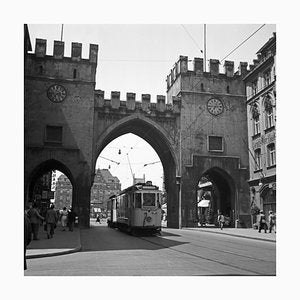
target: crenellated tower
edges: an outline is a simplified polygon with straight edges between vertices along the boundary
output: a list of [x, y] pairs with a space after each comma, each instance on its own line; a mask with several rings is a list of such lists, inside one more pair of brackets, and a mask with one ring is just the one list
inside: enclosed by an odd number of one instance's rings
[[234, 222], [238, 220], [240, 226], [250, 226], [249, 202], [247, 182], [248, 174], [247, 123], [245, 85], [242, 79], [248, 72], [246, 62], [240, 62], [237, 70], [235, 71], [233, 61], [224, 61], [224, 72], [220, 73], [220, 63], [218, 59], [210, 59], [208, 72], [203, 71], [203, 58], [193, 58], [193, 69], [189, 70], [189, 60], [187, 56], [180, 56], [168, 75], [166, 80], [167, 84], [167, 103], [172, 104], [174, 97], [181, 100], [181, 112], [180, 116], [181, 132], [181, 169], [182, 191], [182, 226], [193, 226], [199, 217], [200, 210], [197, 211], [197, 204], [201, 200], [198, 195], [201, 178], [208, 178], [213, 184], [211, 207], [214, 211], [213, 219], [219, 210], [231, 218], [231, 225], [235, 226]]
[[71, 57], [66, 57], [64, 53], [65, 43], [61, 41], [54, 41], [53, 54], [47, 56], [47, 41], [43, 39], [36, 39], [34, 53], [25, 53], [25, 60], [24, 108], [25, 122], [25, 202], [32, 201], [34, 196], [32, 192], [34, 183], [42, 171], [59, 170], [67, 175], [73, 185], [72, 203], [81, 221], [81, 226], [89, 226], [89, 200], [92, 181], [91, 175], [94, 171], [93, 158], [94, 95], [98, 52], [98, 45], [90, 44], [89, 58], [82, 58], [82, 43], [72, 42]]

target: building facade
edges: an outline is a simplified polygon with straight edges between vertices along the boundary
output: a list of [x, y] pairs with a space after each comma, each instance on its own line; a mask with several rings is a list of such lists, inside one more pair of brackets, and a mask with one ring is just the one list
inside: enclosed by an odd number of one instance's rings
[[91, 209], [90, 211], [92, 216], [95, 216], [97, 213], [102, 212], [107, 210], [107, 202], [110, 196], [117, 194], [121, 191], [121, 185], [120, 180], [116, 177], [112, 175], [108, 169], [101, 169], [97, 168], [94, 179], [94, 183], [91, 190]]
[[264, 211], [267, 216], [270, 210], [276, 213], [276, 34], [274, 33], [273, 37], [268, 40], [257, 52], [257, 59], [253, 59], [253, 65], [250, 65], [250, 70], [244, 80], [246, 85], [247, 101], [248, 131], [249, 157], [249, 164], [250, 176], [249, 183], [250, 189], [251, 207], [256, 206]]
[[[98, 212], [106, 210], [106, 205], [108, 198], [112, 195], [116, 194], [121, 190], [121, 186], [120, 182], [118, 178], [112, 175], [108, 169], [97, 169], [95, 173], [94, 183], [91, 189], [91, 202], [90, 213], [94, 216]], [[66, 175], [63, 174], [58, 177], [56, 184], [55, 195], [55, 205], [56, 209], [61, 209], [64, 207], [70, 208], [72, 205], [72, 190], [73, 188], [71, 182]]]

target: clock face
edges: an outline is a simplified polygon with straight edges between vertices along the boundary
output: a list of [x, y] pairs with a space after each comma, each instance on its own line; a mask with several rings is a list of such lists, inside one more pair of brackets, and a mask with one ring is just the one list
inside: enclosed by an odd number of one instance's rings
[[54, 84], [48, 88], [47, 95], [48, 97], [51, 101], [56, 103], [61, 102], [66, 98], [67, 94], [66, 90], [63, 86], [56, 84]]
[[208, 100], [207, 104], [207, 108], [210, 114], [215, 115], [215, 116], [220, 114], [222, 113], [224, 109], [222, 101], [216, 98], [211, 98], [213, 99]]

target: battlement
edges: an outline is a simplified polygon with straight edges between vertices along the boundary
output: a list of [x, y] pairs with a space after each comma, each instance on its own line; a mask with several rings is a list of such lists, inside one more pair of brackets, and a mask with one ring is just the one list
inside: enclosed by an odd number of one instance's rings
[[[247, 70], [248, 62], [240, 62], [237, 72], [234, 71], [234, 61], [224, 61], [224, 73], [220, 73], [219, 69], [220, 65], [220, 61], [217, 59], [209, 59], [209, 68], [208, 72], [204, 72], [204, 62], [203, 58], [194, 57], [194, 60], [189, 60], [187, 56], [180, 56], [178, 61], [175, 64], [168, 75], [166, 80], [167, 84], [167, 91], [171, 87], [180, 75], [209, 76], [220, 76], [230, 78], [236, 78], [245, 76], [249, 71]], [[189, 62], [193, 62], [193, 70], [189, 70]]]
[[100, 90], [95, 90], [95, 107], [102, 108], [106, 108], [114, 110], [118, 110], [123, 109], [123, 110], [132, 111], [139, 110], [151, 116], [153, 114], [167, 112], [174, 114], [180, 113], [181, 105], [181, 99], [178, 97], [173, 97], [173, 104], [166, 104], [166, 97], [163, 95], [157, 95], [156, 97], [157, 103], [151, 102], [151, 94], [142, 94], [140, 101], [136, 100], [136, 93], [126, 93], [126, 100], [120, 100], [120, 92], [116, 91], [112, 91], [109, 99], [105, 99], [104, 91]]
[[71, 51], [71, 57], [65, 57], [64, 55], [64, 51], [65, 45], [63, 41], [54, 41], [53, 54], [53, 56], [49, 55], [46, 55], [47, 47], [47, 40], [45, 39], [36, 39], [35, 50], [34, 55], [38, 58], [51, 58], [51, 57], [56, 60], [70, 59], [75, 62], [81, 62], [79, 61], [87, 62], [95, 64], [97, 64], [98, 54], [98, 45], [94, 44], [90, 44], [89, 47], [89, 58], [87, 59], [83, 59], [82, 56], [82, 43], [72, 42]]

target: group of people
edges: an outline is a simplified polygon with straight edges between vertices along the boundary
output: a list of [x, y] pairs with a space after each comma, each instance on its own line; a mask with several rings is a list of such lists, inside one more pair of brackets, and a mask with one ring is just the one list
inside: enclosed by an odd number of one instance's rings
[[57, 225], [58, 220], [60, 219], [62, 226], [64, 232], [68, 226], [69, 230], [73, 232], [76, 215], [72, 208], [68, 211], [65, 206], [62, 211], [58, 212], [54, 210], [54, 204], [51, 204], [47, 211], [46, 211], [45, 215], [41, 215], [39, 211], [36, 203], [33, 203], [31, 208], [25, 210], [25, 214], [26, 214], [30, 222], [31, 228], [31, 232], [33, 236], [32, 240], [39, 240], [38, 236], [39, 232], [40, 225], [44, 223], [44, 229], [47, 233], [47, 239], [53, 238], [54, 232]]
[[[258, 217], [258, 225], [259, 223], [258, 229], [259, 234], [263, 228], [266, 234], [267, 232], [268, 227], [266, 217], [263, 211], [262, 209]], [[271, 233], [273, 229], [276, 234], [276, 215], [272, 212], [274, 211], [269, 211], [269, 215], [268, 219], [269, 223], [269, 233]]]
[[66, 207], [65, 206], [61, 212], [61, 219], [62, 231], [65, 231], [67, 226], [69, 229], [69, 231], [73, 231], [74, 227], [74, 225], [76, 218], [76, 214], [73, 210], [72, 207], [68, 212]]
[[[267, 219], [262, 209], [258, 217], [258, 224], [259, 224], [258, 228], [258, 232], [261, 233], [262, 228], [266, 234], [268, 229], [271, 234], [273, 229], [276, 234], [276, 215], [272, 212], [274, 211], [269, 211], [268, 222], [268, 224], [267, 221]], [[220, 228], [222, 231], [225, 223], [225, 218], [223, 214], [219, 212], [217, 220]], [[268, 225], [269, 222], [269, 228], [268, 227], [267, 223]]]
[[58, 221], [60, 218], [62, 226], [64, 232], [68, 225], [69, 231], [73, 231], [76, 215], [72, 208], [68, 212], [65, 206], [61, 212], [59, 212], [54, 210], [54, 204], [51, 204], [43, 216], [40, 212], [37, 203], [34, 202], [31, 207], [26, 206], [24, 217], [24, 270], [28, 269], [27, 268], [26, 259], [26, 249], [32, 240], [38, 240], [39, 230], [40, 226], [44, 223], [44, 229], [47, 233], [47, 239], [53, 238], [54, 232]]

